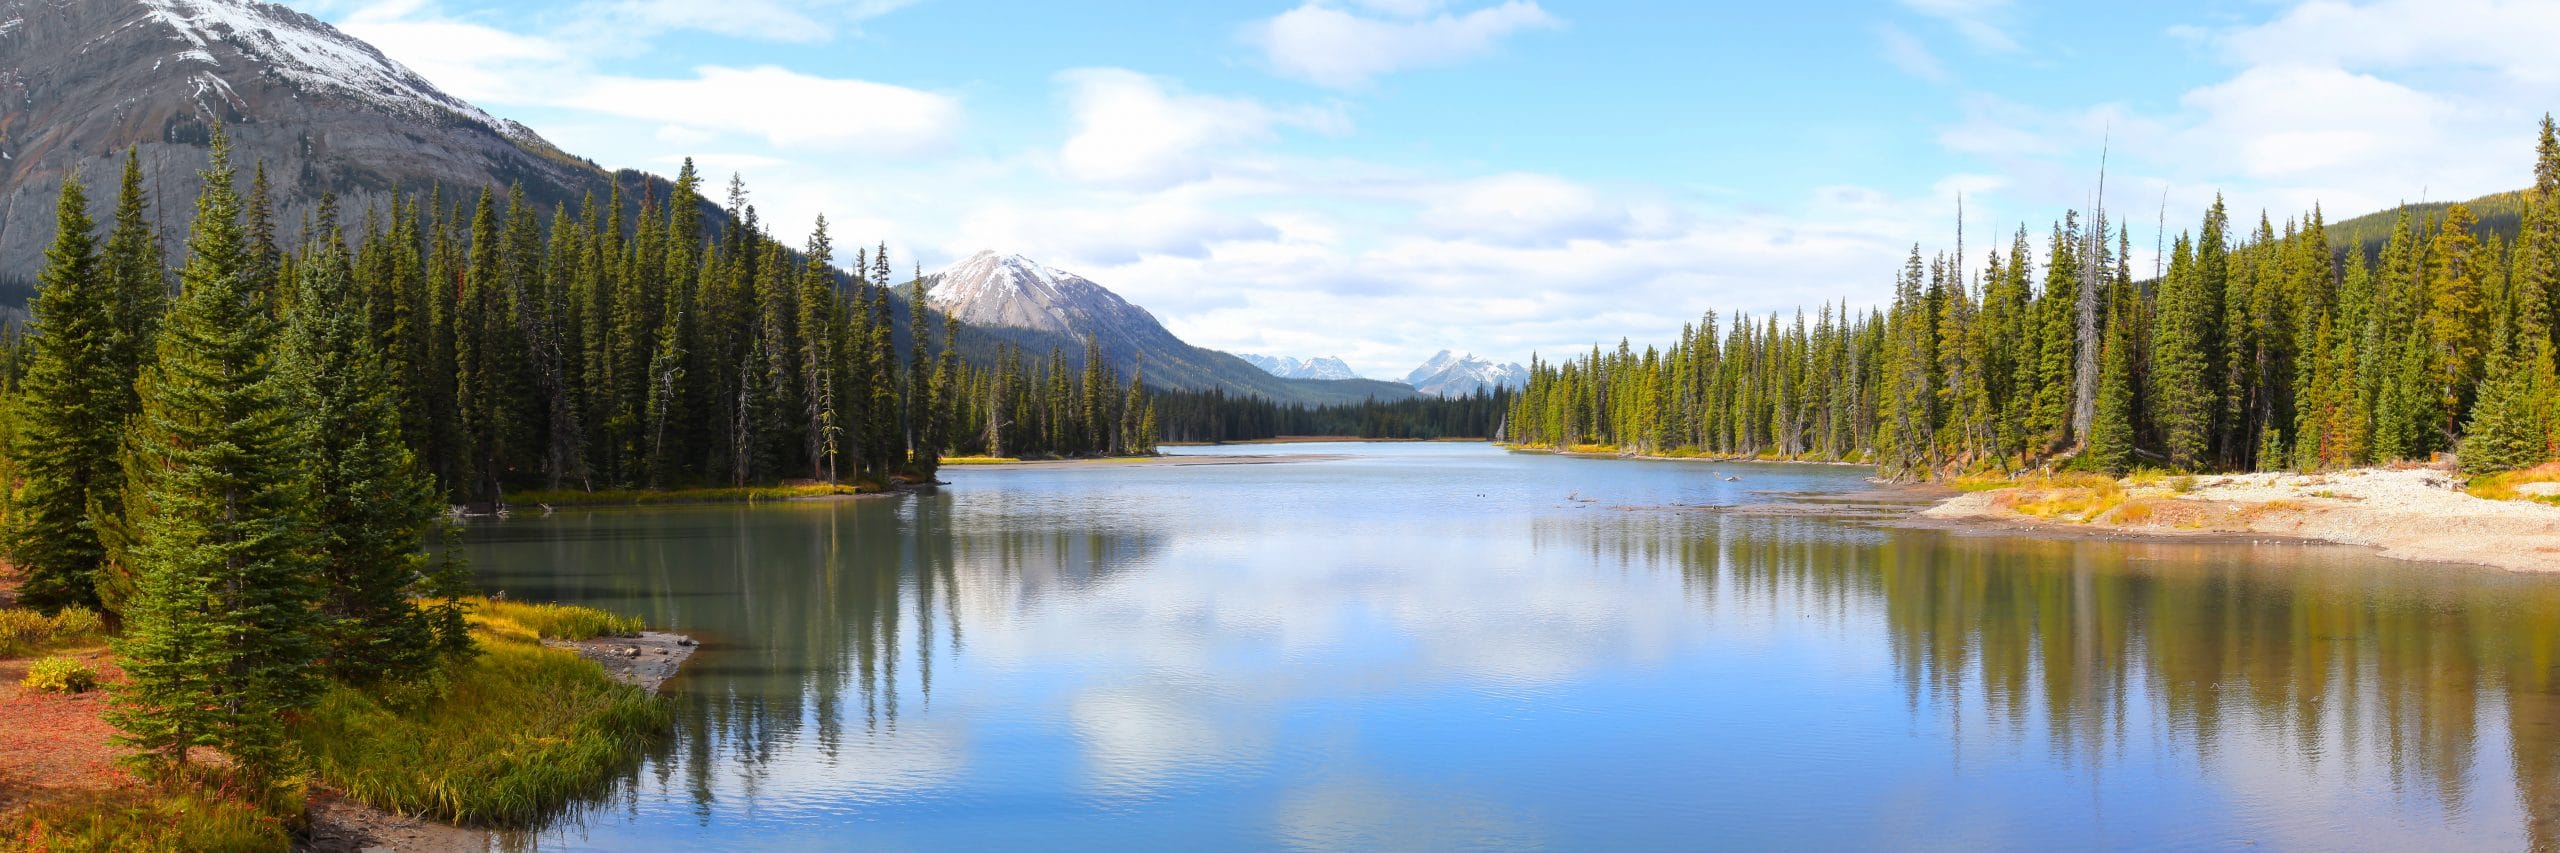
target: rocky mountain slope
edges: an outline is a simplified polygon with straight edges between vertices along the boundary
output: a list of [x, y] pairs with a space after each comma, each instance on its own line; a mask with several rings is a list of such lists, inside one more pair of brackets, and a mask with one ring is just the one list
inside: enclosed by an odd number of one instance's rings
[[1360, 379], [1286, 379], [1272, 375], [1232, 354], [1195, 347], [1177, 338], [1149, 313], [1091, 280], [1046, 266], [1025, 257], [983, 251], [926, 277], [928, 306], [978, 328], [1018, 330], [1027, 334], [1022, 344], [1038, 353], [1044, 340], [1079, 358], [1084, 338], [1095, 337], [1111, 364], [1141, 363], [1149, 384], [1194, 391], [1217, 389], [1280, 401], [1316, 404], [1411, 398], [1413, 389], [1394, 383]]
[[1528, 380], [1528, 370], [1517, 363], [1498, 364], [1471, 354], [1458, 355], [1448, 350], [1442, 350], [1406, 376], [1405, 383], [1425, 394], [1444, 397], [1458, 397], [1499, 388], [1516, 389], [1525, 386]]
[[53, 234], [53, 205], [63, 176], [76, 168], [92, 182], [91, 198], [111, 201], [127, 147], [137, 148], [151, 194], [153, 214], [174, 243], [189, 216], [213, 122], [223, 122], [242, 166], [265, 162], [281, 222], [290, 229], [329, 191], [351, 212], [385, 201], [394, 185], [422, 192], [437, 183], [463, 192], [521, 182], [535, 202], [565, 202], [608, 185], [604, 170], [561, 152], [521, 125], [496, 118], [438, 88], [375, 48], [299, 11], [253, 0], [0, 0], [0, 272], [32, 271]]
[[1283, 356], [1274, 356], [1240, 353], [1238, 357], [1274, 376], [1301, 379], [1355, 379], [1362, 378], [1338, 357], [1318, 357], [1304, 360]]

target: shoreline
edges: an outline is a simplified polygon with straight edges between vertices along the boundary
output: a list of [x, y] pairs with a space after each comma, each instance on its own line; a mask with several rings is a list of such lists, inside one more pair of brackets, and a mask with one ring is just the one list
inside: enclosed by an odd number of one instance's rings
[[1373, 438], [1353, 436], [1276, 436], [1271, 438], [1218, 441], [1190, 441], [1158, 442], [1157, 447], [1199, 447], [1328, 443], [1492, 443], [1490, 439], [1483, 437], [1398, 438]]
[[1750, 456], [1714, 455], [1689, 455], [1681, 456], [1598, 450], [1575, 450], [1496, 444], [1507, 453], [1586, 459], [1664, 462], [1699, 462], [1733, 464], [1773, 464], [1873, 468], [1870, 463], [1834, 460], [1769, 458]]
[[[0, 837], [31, 812], [72, 809], [33, 819], [45, 821], [86, 820], [84, 809], [113, 809], [118, 813], [161, 806], [171, 796], [138, 779], [119, 764], [127, 749], [111, 743], [116, 732], [105, 720], [109, 692], [123, 679], [121, 669], [105, 641], [93, 637], [76, 642], [41, 644], [0, 659], [0, 715], [14, 725], [0, 727]], [[299, 821], [275, 815], [286, 822], [274, 842], [298, 851], [424, 851], [440, 853], [497, 849], [513, 844], [519, 831], [399, 813], [356, 800], [313, 773]], [[593, 662], [606, 679], [635, 688], [651, 702], [664, 704], [665, 685], [682, 674], [701, 644], [688, 635], [651, 630], [575, 641], [520, 635], [522, 639], [498, 640], [503, 631], [536, 631], [517, 624], [508, 628], [474, 627], [475, 643], [521, 643]], [[87, 663], [99, 676], [99, 688], [68, 694], [40, 692], [18, 683], [33, 662], [54, 655]], [[109, 829], [109, 836], [148, 846], [159, 842], [127, 836], [128, 829]], [[237, 807], [226, 795], [195, 793], [207, 802]], [[13, 575], [6, 566], [0, 566], [0, 579]]]
[[[481, 853], [498, 845], [503, 831], [455, 824], [418, 816], [403, 816], [348, 798], [342, 791], [314, 789], [307, 812], [309, 823], [305, 836], [293, 846], [302, 853], [353, 853], [382, 850], [398, 853]], [[585, 640], [541, 640], [544, 647], [569, 651], [598, 664], [612, 680], [639, 688], [651, 696], [660, 696], [663, 684], [681, 674], [682, 667], [700, 646], [691, 636], [643, 629], [634, 636], [593, 638]]]
[[[2456, 489], [2453, 475], [2437, 470], [2368, 468], [2321, 474], [2261, 473], [2198, 477], [2186, 491], [2160, 485], [2060, 486], [2029, 484], [1956, 494], [1908, 516], [1899, 526], [1960, 532], [2015, 533], [2034, 536], [2213, 544], [2318, 543], [2370, 548], [2383, 557], [2412, 562], [2465, 564], [2522, 572], [2560, 572], [2560, 508], [2531, 501], [2483, 499]], [[2029, 510], [2042, 506], [2073, 506], [2074, 501], [2094, 501], [2087, 513], [2074, 520], [2071, 512], [2039, 515]]]
[[1151, 457], [1130, 457], [1087, 459], [1024, 460], [976, 463], [953, 467], [971, 470], [1015, 470], [1069, 468], [1089, 470], [1146, 467], [1185, 467], [1282, 464], [1335, 461], [1353, 458], [1345, 454], [1260, 454], [1256, 455], [1166, 455]]

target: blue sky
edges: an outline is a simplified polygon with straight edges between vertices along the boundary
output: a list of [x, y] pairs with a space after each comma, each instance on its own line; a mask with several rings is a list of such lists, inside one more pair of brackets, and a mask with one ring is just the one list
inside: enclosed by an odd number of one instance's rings
[[982, 248], [1021, 253], [1092, 278], [1147, 307], [1192, 343], [1235, 351], [1342, 357], [1367, 375], [1396, 376], [1444, 346], [1510, 360], [1632, 339], [1657, 343], [1708, 309], [1771, 311], [1828, 300], [1877, 301], [1909, 246], [1950, 247], [1963, 194], [1971, 260], [2023, 223], [2034, 233], [2091, 199], [2102, 145], [2110, 150], [2109, 200], [2145, 267], [2164, 197], [2174, 233], [2219, 191], [2240, 211], [2362, 213], [2402, 199], [2468, 197], [2527, 183], [2532, 123], [2560, 99], [2560, 4], [2489, 0], [2068, 4], [1933, 0], [1793, 4], [1544, 0], [1287, 0], [1207, 3], [918, 0], [592, 0], [539, 4], [443, 0], [311, 0], [297, 4], [378, 45], [443, 87], [599, 163], [668, 172], [690, 155], [717, 181], [742, 173], [767, 220], [795, 240], [824, 212], [840, 245], [887, 242], [899, 264], [936, 268]]

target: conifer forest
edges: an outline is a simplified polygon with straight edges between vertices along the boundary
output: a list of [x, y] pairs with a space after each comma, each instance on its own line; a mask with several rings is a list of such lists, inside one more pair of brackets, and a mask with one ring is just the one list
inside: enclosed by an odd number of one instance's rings
[[2187, 471], [2328, 470], [2454, 453], [2475, 474], [2531, 467], [2560, 451], [2555, 408], [2553, 290], [2560, 285], [2560, 140], [2547, 116], [2542, 125], [2533, 182], [2499, 232], [2463, 203], [2445, 207], [2441, 216], [2398, 210], [2378, 244], [2333, 233], [2320, 210], [2236, 220], [2219, 200], [2189, 229], [2157, 238], [2170, 243], [2153, 270], [2131, 268], [2133, 229], [2103, 206], [2087, 217], [2069, 211], [2038, 235], [2021, 225], [2006, 243], [1969, 260], [1964, 247], [1925, 256], [1916, 246], [1895, 277], [1891, 304], [1867, 309], [1843, 302], [1788, 316], [1706, 315], [1667, 346], [1596, 348], [1568, 359], [1535, 361], [1530, 385], [1510, 403], [1509, 439], [1527, 446], [1870, 462], [1897, 479], [2053, 467], [2121, 474], [2135, 468]]

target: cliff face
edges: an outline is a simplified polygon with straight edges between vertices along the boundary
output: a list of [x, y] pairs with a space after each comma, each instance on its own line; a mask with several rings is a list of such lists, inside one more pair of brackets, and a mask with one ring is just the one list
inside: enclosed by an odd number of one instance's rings
[[242, 0], [0, 0], [0, 275], [31, 279], [53, 234], [53, 206], [63, 176], [76, 169], [91, 183], [93, 203], [111, 204], [126, 149], [139, 153], [156, 219], [173, 248], [190, 218], [213, 122], [223, 122], [246, 180], [254, 165], [265, 163], [281, 230], [293, 231], [331, 191], [351, 218], [387, 201], [394, 186], [420, 194], [439, 184], [455, 195], [520, 183], [537, 203], [569, 202], [608, 185], [605, 171], [561, 152], [521, 125], [495, 118], [444, 92], [371, 46], [309, 16], [279, 5]]

